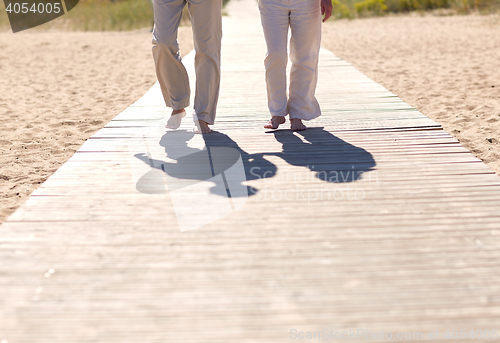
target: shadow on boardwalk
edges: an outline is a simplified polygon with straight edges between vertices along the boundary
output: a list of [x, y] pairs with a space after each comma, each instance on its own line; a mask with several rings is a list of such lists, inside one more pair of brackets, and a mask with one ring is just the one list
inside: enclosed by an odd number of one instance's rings
[[[209, 134], [203, 135], [206, 147], [202, 149], [188, 147], [188, 141], [193, 138], [194, 133], [187, 131], [170, 131], [163, 135], [159, 143], [165, 150], [166, 156], [176, 162], [167, 162], [149, 157], [144, 153], [134, 155], [154, 169], [145, 174], [136, 184], [136, 189], [142, 193], [153, 194], [165, 193], [165, 183], [158, 170], [166, 173], [169, 177], [167, 184], [169, 191], [190, 186], [199, 182], [210, 180], [219, 175], [223, 175], [225, 187], [220, 187], [216, 184], [210, 191], [214, 194], [231, 197], [244, 197], [255, 194], [251, 188], [244, 185], [245, 181], [274, 177], [278, 167], [265, 159], [263, 154], [250, 154], [239, 147], [237, 143], [228, 136], [219, 132], [213, 131]], [[231, 174], [232, 178], [228, 182], [226, 174], [230, 168], [236, 169], [236, 173]]]
[[[278, 141], [284, 146], [282, 152], [249, 154], [227, 135], [214, 131], [209, 134], [203, 135], [206, 147], [202, 149], [188, 147], [188, 142], [195, 134], [187, 131], [170, 131], [163, 135], [159, 143], [165, 149], [166, 157], [177, 162], [168, 162], [150, 158], [144, 153], [134, 155], [152, 167], [151, 171], [145, 174], [137, 183], [136, 187], [139, 192], [150, 194], [166, 193], [165, 184], [162, 173], [168, 174], [170, 182], [166, 182], [169, 191], [189, 186], [204, 181], [212, 179], [218, 175], [223, 175], [225, 187], [214, 186], [210, 191], [214, 194], [231, 197], [250, 196], [257, 194], [258, 189], [244, 186], [245, 181], [271, 178], [276, 176], [277, 166], [264, 157], [269, 156], [278, 156], [291, 165], [307, 168], [315, 173], [315, 177], [325, 182], [334, 183], [354, 182], [360, 179], [363, 174], [374, 168], [375, 162], [371, 154], [365, 150], [348, 143], [321, 128], [312, 128], [296, 133], [289, 130], [272, 131]], [[227, 171], [241, 163], [241, 172], [227, 181]], [[232, 181], [232, 189], [246, 189], [246, 191], [229, 192], [229, 185]]]
[[317, 128], [309, 128], [295, 133], [289, 130], [279, 130], [273, 131], [276, 140], [282, 144], [282, 152], [274, 154], [272, 154], [281, 158], [291, 165], [305, 167], [315, 173], [316, 178], [326, 182], [341, 183], [358, 181], [364, 173], [373, 170], [376, 164], [372, 155], [364, 149], [355, 146], [346, 142], [320, 127]]

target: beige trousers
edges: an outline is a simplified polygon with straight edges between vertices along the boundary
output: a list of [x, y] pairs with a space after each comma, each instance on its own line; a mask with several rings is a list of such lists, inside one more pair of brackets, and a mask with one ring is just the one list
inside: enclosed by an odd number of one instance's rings
[[[310, 120], [320, 116], [321, 112], [315, 93], [317, 83], [319, 50], [321, 41], [321, 24], [322, 18], [320, 6], [320, 0], [259, 0], [259, 7], [261, 15], [261, 19], [267, 46], [267, 54], [265, 60], [267, 91], [268, 95], [268, 106], [272, 116], [285, 116], [289, 113], [291, 118]], [[286, 69], [288, 58], [287, 46], [289, 27], [291, 31], [290, 48], [291, 71], [288, 99], [286, 92]]]
[[194, 112], [193, 119], [202, 120], [210, 124], [214, 124], [220, 84], [220, 56], [222, 32], [222, 0], [153, 0], [154, 16], [155, 25], [153, 31], [153, 55], [155, 63], [157, 76], [166, 105], [174, 109], [181, 109], [189, 106], [190, 88], [187, 71], [181, 61], [177, 39], [177, 34], [182, 15], [183, 8], [187, 5], [191, 18], [195, 51], [195, 61], [196, 83], [194, 103]]

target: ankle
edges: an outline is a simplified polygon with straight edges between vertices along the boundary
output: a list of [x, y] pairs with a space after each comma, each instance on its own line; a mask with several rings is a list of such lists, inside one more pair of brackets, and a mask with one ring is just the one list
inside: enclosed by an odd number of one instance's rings
[[181, 109], [179, 110], [173, 110], [171, 114], [174, 115], [181, 113], [185, 111], [185, 109]]

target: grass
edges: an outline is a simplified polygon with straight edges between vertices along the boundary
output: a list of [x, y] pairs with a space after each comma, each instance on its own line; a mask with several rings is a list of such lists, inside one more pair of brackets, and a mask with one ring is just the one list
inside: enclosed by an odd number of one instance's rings
[[[153, 24], [153, 10], [151, 0], [119, 0], [115, 1], [105, 0], [80, 0], [76, 7], [63, 16], [52, 21], [34, 28], [39, 30], [50, 29], [76, 30], [79, 31], [127, 31], [145, 28], [152, 28]], [[0, 1], [0, 26], [1, 30], [9, 28], [9, 23], [3, 2]], [[186, 7], [184, 10], [181, 25], [190, 25], [189, 15]]]
[[148, 27], [152, 27], [153, 21], [153, 12], [150, 0], [122, 0], [114, 2], [107, 0], [81, 0], [76, 7], [61, 18], [70, 29], [88, 31], [124, 31], [138, 29]]
[[[79, 4], [67, 14], [55, 20], [37, 27], [36, 29], [55, 29], [89, 31], [125, 31], [144, 28], [151, 28], [153, 24], [153, 13], [151, 0], [80, 0]], [[439, 9], [446, 9], [451, 13], [462, 14], [477, 12], [486, 14], [498, 11], [500, 7], [500, 0], [333, 0], [333, 18], [354, 18], [384, 15], [388, 13], [402, 13], [414, 11], [427, 11]], [[0, 0], [0, 29], [5, 30], [9, 28], [9, 23], [3, 2]], [[182, 25], [190, 25], [189, 15], [185, 7], [182, 21]], [[224, 7], [229, 0], [223, 0]]]
[[6, 30], [10, 28], [10, 24], [7, 16], [7, 12], [5, 10], [5, 6], [3, 1], [0, 1], [0, 30], [2, 31]]
[[500, 11], [500, 0], [356, 0], [332, 0], [333, 6], [333, 14], [334, 18], [349, 18], [349, 19], [362, 17], [379, 16], [391, 13], [405, 13], [415, 11], [420, 12], [447, 9], [450, 14], [466, 14], [474, 12], [482, 14], [488, 14]]
[[[37, 27], [34, 29], [56, 29], [86, 31], [126, 31], [145, 28], [152, 28], [153, 24], [153, 9], [151, 0], [80, 0], [76, 7], [63, 16], [52, 21]], [[7, 15], [3, 1], [0, 1], [0, 29], [8, 29], [10, 24]], [[190, 25], [189, 14], [186, 7], [184, 8], [181, 25]], [[224, 7], [230, 0], [223, 0]]]

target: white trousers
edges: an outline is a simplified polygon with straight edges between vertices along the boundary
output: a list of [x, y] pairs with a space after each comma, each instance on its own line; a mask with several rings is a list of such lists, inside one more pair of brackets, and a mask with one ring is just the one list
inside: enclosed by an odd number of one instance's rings
[[[310, 120], [319, 116], [321, 112], [315, 93], [317, 82], [319, 52], [321, 40], [321, 24], [322, 18], [320, 6], [320, 0], [259, 0], [259, 6], [263, 28], [267, 46], [267, 54], [265, 59], [266, 77], [269, 110], [272, 116], [285, 116], [290, 113], [290, 118]], [[288, 100], [286, 92], [286, 69], [288, 58], [287, 47], [289, 26], [291, 30], [290, 49], [291, 71]]]
[[190, 88], [187, 71], [181, 61], [177, 39], [177, 34], [182, 15], [183, 9], [187, 3], [191, 19], [194, 39], [196, 84], [194, 103], [194, 119], [202, 120], [210, 124], [214, 124], [220, 84], [220, 56], [222, 32], [222, 0], [153, 0], [154, 16], [155, 25], [153, 31], [153, 55], [155, 63], [157, 76], [166, 105], [177, 110], [189, 106]]

